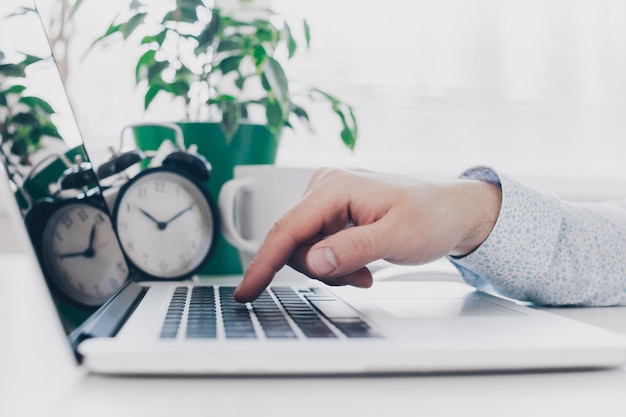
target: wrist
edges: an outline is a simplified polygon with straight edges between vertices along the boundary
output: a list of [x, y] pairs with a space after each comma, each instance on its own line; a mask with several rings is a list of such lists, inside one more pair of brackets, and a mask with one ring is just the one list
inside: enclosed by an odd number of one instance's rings
[[462, 224], [461, 228], [462, 232], [461, 237], [457, 244], [449, 255], [456, 257], [460, 257], [465, 256], [477, 249], [489, 236], [498, 218], [502, 202], [502, 192], [499, 184], [470, 179], [461, 179], [459, 185], [459, 196], [460, 200], [458, 206], [460, 210], [459, 215]]

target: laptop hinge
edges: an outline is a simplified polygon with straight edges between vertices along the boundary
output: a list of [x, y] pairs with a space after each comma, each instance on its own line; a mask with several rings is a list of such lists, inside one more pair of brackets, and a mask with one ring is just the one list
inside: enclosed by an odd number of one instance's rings
[[77, 352], [78, 345], [84, 340], [96, 337], [114, 337], [125, 322], [143, 298], [147, 291], [147, 288], [134, 282], [128, 282], [115, 296], [110, 299], [96, 311], [83, 323], [72, 332], [70, 333], [69, 338], [73, 350], [79, 361], [82, 359]]

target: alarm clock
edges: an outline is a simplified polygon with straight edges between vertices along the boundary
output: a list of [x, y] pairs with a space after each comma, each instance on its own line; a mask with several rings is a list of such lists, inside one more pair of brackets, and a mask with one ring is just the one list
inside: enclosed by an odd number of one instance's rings
[[30, 233], [43, 267], [46, 278], [53, 290], [64, 299], [78, 305], [89, 308], [94, 308], [100, 306], [122, 287], [129, 278], [129, 271], [127, 263], [116, 236], [109, 213], [98, 187], [93, 185], [96, 178], [90, 164], [79, 159], [75, 164], [64, 171], [57, 181], [57, 189], [48, 197], [37, 200], [27, 212], [25, 218]]
[[[197, 272], [210, 257], [217, 238], [218, 220], [216, 206], [202, 182], [209, 180], [211, 167], [207, 160], [193, 151], [175, 149], [168, 153], [158, 166], [150, 165], [131, 177], [119, 188], [113, 206], [113, 224], [123, 251], [128, 261], [137, 272], [147, 279], [181, 279], [188, 278]], [[129, 158], [125, 152], [113, 158]], [[115, 165], [109, 161], [108, 167]]]
[[118, 243], [109, 215], [99, 198], [95, 196], [57, 202], [50, 201], [38, 203], [35, 210], [31, 211], [31, 216], [40, 216], [46, 219], [41, 231], [39, 242], [40, 256], [49, 281], [64, 297], [74, 302], [87, 307], [96, 307], [101, 305], [123, 286], [129, 276], [129, 271], [123, 254]]

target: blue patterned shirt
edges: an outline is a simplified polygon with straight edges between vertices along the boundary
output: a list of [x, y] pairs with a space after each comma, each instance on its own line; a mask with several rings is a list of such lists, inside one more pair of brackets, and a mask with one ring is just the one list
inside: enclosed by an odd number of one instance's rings
[[542, 305], [566, 305], [599, 306], [626, 305], [626, 200], [586, 203], [565, 202], [554, 196], [531, 187], [486, 167], [475, 167], [464, 172], [461, 176], [499, 184], [502, 190], [502, 204], [499, 217], [490, 235], [480, 247], [470, 254], [460, 258], [448, 257], [458, 269], [466, 282], [480, 289], [494, 290], [505, 296]]

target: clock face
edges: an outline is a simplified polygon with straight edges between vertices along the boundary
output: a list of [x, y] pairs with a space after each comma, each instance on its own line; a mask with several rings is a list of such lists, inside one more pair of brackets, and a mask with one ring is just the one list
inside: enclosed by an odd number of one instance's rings
[[132, 263], [139, 269], [151, 277], [169, 279], [187, 277], [199, 268], [207, 257], [213, 244], [215, 229], [213, 211], [208, 197], [200, 186], [186, 177], [175, 172], [164, 170], [152, 170], [131, 180], [120, 192], [114, 213], [116, 229], [124, 251]]
[[87, 306], [99, 306], [109, 299], [128, 279], [128, 268], [108, 214], [99, 208], [86, 202], [72, 202], [61, 206], [53, 212], [46, 223], [42, 237], [42, 256], [50, 278], [60, 291], [73, 300]]

